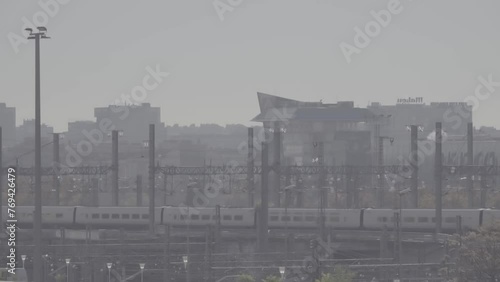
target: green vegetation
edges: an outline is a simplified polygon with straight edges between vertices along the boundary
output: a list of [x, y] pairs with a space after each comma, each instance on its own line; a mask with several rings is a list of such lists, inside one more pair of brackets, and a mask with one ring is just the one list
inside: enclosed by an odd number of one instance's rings
[[244, 275], [240, 275], [237, 279], [237, 282], [255, 282], [255, 279], [251, 276], [246, 274], [242, 274]]
[[339, 267], [335, 267], [333, 274], [329, 273], [323, 273], [320, 279], [317, 279], [316, 282], [352, 282], [355, 276], [355, 273], [350, 270], [349, 268], [341, 266], [337, 266]]

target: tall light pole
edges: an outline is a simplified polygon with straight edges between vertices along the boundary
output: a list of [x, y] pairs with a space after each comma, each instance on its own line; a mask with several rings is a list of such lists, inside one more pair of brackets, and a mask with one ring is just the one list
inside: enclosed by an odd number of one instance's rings
[[140, 263], [139, 266], [140, 266], [141, 274], [141, 282], [143, 282], [143, 273], [145, 265], [145, 263]]
[[281, 281], [284, 281], [285, 275], [285, 269], [284, 265], [282, 268], [280, 265], [279, 270], [281, 277]]
[[186, 254], [184, 257], [183, 255], [183, 261], [186, 271], [186, 282], [189, 282], [189, 267], [188, 269], [189, 263], [189, 258]]
[[69, 268], [70, 260], [68, 257], [66, 260], [65, 258], [66, 266], [66, 271], [67, 269], [66, 278], [67, 278], [66, 281], [68, 282], [69, 280]]
[[42, 277], [42, 250], [41, 246], [42, 242], [41, 225], [42, 219], [41, 212], [42, 214], [41, 187], [41, 132], [40, 81], [40, 39], [50, 39], [46, 35], [47, 28], [43, 27], [37, 27], [38, 32], [33, 32], [31, 28], [24, 29], [30, 32], [28, 39], [35, 39], [35, 202], [33, 231], [34, 245], [34, 256], [33, 277]]
[[108, 282], [110, 282], [111, 281], [110, 276], [110, 272], [112, 265], [112, 263], [107, 263], [106, 266], [107, 264], [108, 274]]

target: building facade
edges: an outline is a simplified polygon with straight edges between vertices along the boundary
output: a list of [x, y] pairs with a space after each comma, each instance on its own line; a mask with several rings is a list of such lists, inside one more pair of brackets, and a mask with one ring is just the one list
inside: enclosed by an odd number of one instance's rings
[[104, 138], [108, 143], [111, 139], [111, 131], [114, 129], [121, 131], [120, 140], [131, 143], [143, 143], [144, 141], [149, 139], [149, 124], [155, 124], [156, 140], [159, 142], [165, 140], [166, 136], [165, 126], [161, 121], [161, 109], [158, 107], [153, 107], [148, 103], [144, 103], [139, 106], [135, 105], [115, 106], [113, 105], [106, 107], [95, 108], [94, 113], [96, 120], [96, 124], [100, 131], [104, 133]]
[[16, 108], [12, 107], [7, 107], [6, 103], [0, 103], [0, 127], [2, 127], [3, 141], [3, 147], [10, 147], [16, 145]]

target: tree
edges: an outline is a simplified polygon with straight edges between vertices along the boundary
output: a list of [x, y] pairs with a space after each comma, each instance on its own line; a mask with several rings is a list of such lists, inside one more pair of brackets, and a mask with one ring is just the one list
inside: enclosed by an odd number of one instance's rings
[[244, 275], [240, 275], [237, 279], [237, 282], [255, 282], [255, 279], [251, 276], [246, 274], [242, 274]]
[[337, 267], [335, 267], [334, 272], [333, 274], [329, 273], [323, 273], [320, 279], [317, 279], [316, 282], [352, 282], [354, 277], [355, 277], [355, 273], [350, 270], [349, 268], [341, 266]]
[[456, 235], [454, 239], [450, 242], [450, 251], [445, 259], [448, 261], [455, 261], [456, 267], [445, 267], [446, 273], [455, 278], [455, 281], [469, 281], [496, 282], [500, 277], [500, 223], [492, 225], [482, 228], [475, 232], [470, 232], [464, 236], [460, 236]]
[[61, 282], [66, 281], [66, 275], [61, 274], [57, 274], [55, 277], [55, 281], [57, 282]]
[[269, 276], [267, 276], [264, 280], [263, 278], [262, 282], [281, 282], [281, 278], [280, 278], [276, 276], [271, 275]]

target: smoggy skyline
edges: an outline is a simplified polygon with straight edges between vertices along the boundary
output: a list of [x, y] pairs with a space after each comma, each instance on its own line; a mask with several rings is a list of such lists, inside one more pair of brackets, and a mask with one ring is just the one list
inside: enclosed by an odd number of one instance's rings
[[[46, 16], [46, 26], [52, 39], [42, 41], [42, 122], [54, 126], [56, 132], [66, 130], [68, 121], [94, 120], [94, 108], [116, 103], [132, 102], [147, 103], [162, 108], [162, 120], [168, 124], [215, 123], [223, 124], [246, 123], [259, 112], [256, 93], [261, 92], [299, 100], [332, 103], [344, 100], [353, 100], [357, 106], [364, 107], [369, 103], [395, 104], [398, 98], [423, 97], [424, 103], [478, 101], [474, 116], [476, 126], [500, 126], [497, 116], [500, 88], [500, 40], [495, 35], [500, 19], [495, 13], [500, 7], [498, 1], [486, 0], [477, 2], [461, 1], [378, 1], [362, 2], [319, 0], [315, 1], [279, 0], [270, 2], [254, 0], [233, 1], [233, 6], [227, 1], [107, 1], [5, 1], [0, 3], [0, 63], [0, 101], [17, 108], [17, 123], [34, 116], [34, 43], [21, 41], [25, 22], [44, 21], [42, 11]], [[378, 20], [379, 30], [367, 30], [374, 36], [366, 35], [366, 27]], [[147, 92], [136, 92], [136, 100], [130, 94], [142, 85]]]

